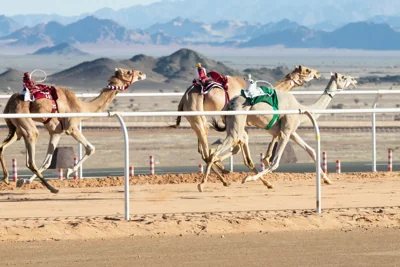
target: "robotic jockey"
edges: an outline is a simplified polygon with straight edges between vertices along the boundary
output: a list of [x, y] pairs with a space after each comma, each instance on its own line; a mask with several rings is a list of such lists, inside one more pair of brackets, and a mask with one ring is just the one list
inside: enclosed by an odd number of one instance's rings
[[196, 83], [202, 86], [206, 86], [207, 83], [211, 80], [207, 75], [206, 69], [203, 67], [202, 67], [201, 63], [197, 63], [196, 72], [198, 76], [196, 80], [194, 80], [194, 83]]

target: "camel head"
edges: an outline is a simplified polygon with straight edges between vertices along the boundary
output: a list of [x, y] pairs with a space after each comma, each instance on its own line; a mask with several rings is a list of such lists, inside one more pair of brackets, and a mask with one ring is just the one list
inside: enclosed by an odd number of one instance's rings
[[335, 95], [337, 91], [339, 91], [343, 90], [347, 88], [351, 85], [355, 86], [357, 84], [357, 80], [353, 77], [349, 76], [347, 76], [337, 73], [331, 73], [331, 78], [326, 89], [325, 88], [325, 93], [331, 96], [332, 99], [334, 95]]
[[338, 73], [331, 73], [331, 80], [333, 80], [336, 82], [337, 86], [337, 88], [342, 90], [346, 89], [350, 86], [353, 85], [351, 86], [355, 87], [357, 83], [357, 81], [354, 77], [350, 76], [346, 76]]
[[138, 70], [130, 70], [118, 68], [116, 68], [114, 74], [109, 80], [108, 88], [112, 90], [116, 90], [123, 91], [127, 89], [130, 85], [137, 81], [144, 80], [146, 79], [146, 74]]
[[310, 81], [314, 79], [319, 80], [319, 79], [321, 76], [320, 72], [317, 70], [300, 65], [299, 66], [295, 66], [295, 68], [293, 72], [291, 74], [297, 77], [300, 84], [303, 84]]

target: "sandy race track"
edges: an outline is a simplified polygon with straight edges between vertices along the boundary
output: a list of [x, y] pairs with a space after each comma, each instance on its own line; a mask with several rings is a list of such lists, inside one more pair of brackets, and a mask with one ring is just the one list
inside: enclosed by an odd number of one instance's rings
[[[128, 222], [123, 220], [123, 177], [114, 177], [73, 181], [50, 181], [61, 190], [58, 195], [51, 194], [38, 183], [27, 185], [22, 189], [14, 189], [15, 185], [0, 184], [0, 236], [1, 244], [13, 247], [14, 241], [27, 241], [35, 243], [21, 243], [21, 248], [25, 248], [32, 259], [37, 259], [32, 250], [36, 246], [59, 246], [61, 251], [73, 250], [73, 247], [86, 246], [81, 242], [100, 246], [101, 240], [109, 240], [106, 246], [128, 244], [134, 242], [139, 248], [135, 252], [149, 248], [152, 253], [146, 262], [136, 261], [139, 265], [156, 266], [160, 264], [156, 259], [165, 260], [162, 255], [172, 257], [167, 251], [185, 247], [191, 252], [189, 246], [201, 246], [202, 242], [216, 242], [215, 246], [221, 246], [227, 251], [227, 246], [216, 239], [207, 241], [207, 237], [215, 237], [236, 240], [239, 246], [246, 246], [250, 243], [261, 242], [264, 234], [270, 234], [274, 238], [294, 242], [300, 238], [305, 246], [311, 246], [314, 241], [305, 231], [310, 231], [323, 240], [343, 239], [342, 233], [355, 230], [361, 243], [369, 240], [369, 234], [387, 236], [382, 241], [393, 236], [400, 224], [400, 194], [397, 189], [400, 181], [400, 173], [365, 173], [331, 174], [330, 178], [335, 182], [330, 186], [323, 186], [322, 196], [323, 215], [318, 215], [313, 212], [315, 205], [315, 174], [298, 174], [278, 173], [267, 176], [276, 188], [269, 190], [259, 182], [243, 184], [238, 182], [247, 174], [234, 172], [227, 177], [234, 183], [229, 187], [224, 187], [212, 178], [204, 193], [197, 192], [196, 182], [200, 179], [199, 174], [177, 175], [138, 176], [131, 179], [131, 207], [132, 219]], [[107, 266], [95, 260], [96, 250], [77, 259], [71, 254], [75, 266]], [[209, 262], [233, 266], [241, 259], [228, 261], [220, 259], [215, 250], [203, 250], [204, 256], [210, 256]], [[123, 266], [132, 266], [132, 262], [120, 257], [111, 259], [108, 263]], [[66, 261], [64, 265], [56, 264], [42, 253], [45, 259], [40, 266], [71, 266], [72, 261]], [[22, 259], [16, 260], [15, 252], [7, 263], [18, 266], [26, 263]], [[160, 248], [160, 254], [156, 254], [158, 242], [170, 242], [166, 249]], [[185, 265], [178, 257], [167, 266]], [[251, 267], [269, 263], [268, 261], [247, 262]], [[400, 246], [394, 256], [399, 259]], [[236, 254], [234, 249], [225, 252]], [[81, 262], [85, 259], [88, 261], [86, 265]], [[182, 241], [173, 242], [176, 237]], [[31, 264], [39, 262], [31, 260]], [[136, 244], [135, 239], [142, 244]], [[274, 251], [273, 243], [270, 248]], [[257, 249], [249, 254], [253, 255]]]

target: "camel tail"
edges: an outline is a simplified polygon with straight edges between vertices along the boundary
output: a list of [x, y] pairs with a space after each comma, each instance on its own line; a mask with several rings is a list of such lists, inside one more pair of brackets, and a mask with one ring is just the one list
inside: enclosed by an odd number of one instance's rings
[[[181, 116], [177, 116], [176, 120], [176, 124], [175, 125], [171, 125], [168, 127], [174, 128], [178, 128], [180, 126], [181, 120]], [[183, 98], [185, 97], [182, 97], [178, 106], [178, 111], [183, 111], [184, 104], [183, 102]]]
[[0, 145], [0, 156], [2, 155], [1, 152], [3, 151], [3, 147], [7, 144], [15, 137], [17, 132], [16, 129], [15, 125], [12, 123], [10, 119], [5, 119], [7, 125], [9, 129], [9, 132], [7, 136], [4, 140]]
[[211, 127], [212, 128], [219, 132], [225, 132], [226, 130], [226, 124], [223, 125], [225, 126], [220, 126], [219, 121], [217, 119], [213, 118], [212, 119], [211, 123], [210, 121]]

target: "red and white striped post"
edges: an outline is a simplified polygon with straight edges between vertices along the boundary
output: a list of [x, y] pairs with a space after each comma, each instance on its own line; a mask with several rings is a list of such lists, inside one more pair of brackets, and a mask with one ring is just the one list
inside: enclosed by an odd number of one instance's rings
[[323, 152], [322, 163], [322, 169], [325, 174], [327, 173], [327, 152], [323, 151], [322, 154]]
[[150, 173], [151, 175], [155, 175], [155, 169], [154, 156], [151, 155], [150, 158]]
[[264, 154], [262, 153], [260, 153], [260, 167], [261, 171], [264, 171], [265, 169], [265, 165], [263, 160], [264, 158]]
[[336, 160], [336, 173], [340, 174], [341, 172], [341, 164], [340, 160]]
[[130, 166], [129, 169], [130, 174], [129, 174], [132, 178], [134, 175], [134, 167], [132, 166]]
[[199, 168], [198, 172], [199, 174], [203, 174], [203, 165], [201, 164], [198, 165]]
[[17, 161], [14, 157], [14, 159], [12, 159], [12, 165], [13, 177], [13, 181], [16, 182], [17, 182], [18, 177], [17, 172]]
[[392, 172], [393, 166], [393, 152], [390, 148], [388, 151], [388, 172]]
[[[78, 174], [78, 170], [77, 168], [74, 172], [74, 180], [78, 180], [79, 179]], [[74, 157], [74, 168], [78, 163], [78, 158], [76, 157]]]
[[60, 168], [58, 170], [58, 180], [63, 180], [63, 170], [64, 169]]

